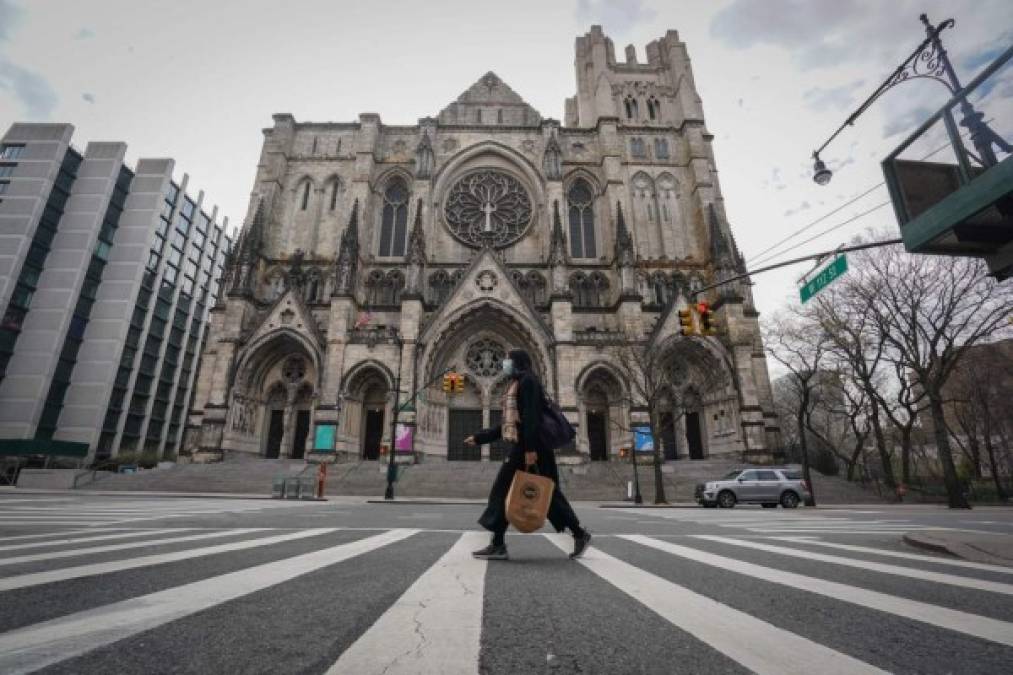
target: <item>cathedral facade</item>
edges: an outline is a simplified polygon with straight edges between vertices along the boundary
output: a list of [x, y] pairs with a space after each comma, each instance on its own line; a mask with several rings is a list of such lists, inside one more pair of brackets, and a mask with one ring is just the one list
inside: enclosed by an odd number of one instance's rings
[[[223, 297], [215, 307], [181, 455], [197, 462], [217, 458], [227, 451], [267, 457], [380, 457], [396, 434], [398, 449], [408, 461], [499, 459], [501, 447], [464, 448], [463, 437], [498, 420], [503, 383], [498, 364], [510, 348], [526, 348], [548, 390], [579, 431], [570, 460], [608, 461], [633, 442], [631, 428], [645, 421], [647, 407], [622, 368], [623, 348], [671, 351], [684, 371], [721, 380], [693, 403], [660, 410], [657, 420], [667, 460], [728, 456], [747, 461], [769, 461], [779, 454], [779, 437], [755, 308], [748, 285], [736, 281], [693, 297], [694, 291], [745, 270], [726, 220], [712, 150], [686, 48], [674, 30], [646, 46], [647, 63], [638, 63], [633, 46], [619, 62], [610, 39], [596, 26], [576, 41], [577, 95], [565, 101], [565, 122], [543, 117], [492, 72], [486, 74], [436, 115], [409, 126], [386, 125], [372, 112], [346, 123], [298, 122], [289, 114], [277, 114], [265, 137], [247, 219], [227, 267]], [[710, 302], [722, 329], [713, 337], [680, 337], [678, 310], [701, 298]], [[440, 374], [451, 368], [465, 375], [464, 393], [446, 395], [439, 385]], [[423, 392], [390, 424], [397, 390], [401, 402], [418, 389]]]

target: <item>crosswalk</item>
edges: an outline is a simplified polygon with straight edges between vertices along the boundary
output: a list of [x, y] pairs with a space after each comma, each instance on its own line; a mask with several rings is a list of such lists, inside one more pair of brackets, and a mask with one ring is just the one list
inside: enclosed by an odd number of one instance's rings
[[84, 497], [36, 497], [17, 498], [6, 496], [0, 502], [0, 524], [5, 528], [11, 527], [70, 526], [96, 528], [105, 526], [128, 525], [146, 521], [228, 513], [238, 514], [283, 509], [298, 509], [312, 506], [313, 502], [210, 498], [146, 498], [141, 499], [121, 497], [98, 498]]
[[[691, 523], [713, 527], [734, 528], [762, 534], [833, 534], [856, 535], [881, 534], [902, 534], [913, 531], [944, 528], [920, 525], [907, 518], [874, 518], [868, 519], [822, 513], [818, 515], [807, 515], [804, 511], [800, 512], [777, 510], [767, 510], [715, 511], [699, 509], [661, 509], [644, 513], [644, 517], [658, 520]], [[626, 509], [608, 509], [615, 512], [629, 511]]]
[[[573, 540], [558, 534], [510, 535], [510, 562], [484, 562], [469, 555], [487, 541], [485, 532], [400, 528], [175, 528], [161, 526], [123, 530], [78, 529], [0, 538], [0, 673], [27, 673], [58, 665], [61, 672], [297, 672], [357, 675], [574, 672], [752, 672], [764, 674], [919, 672], [1006, 672], [1013, 661], [1013, 569], [901, 550], [790, 536], [600, 534], [581, 561], [566, 559]], [[525, 617], [557, 612], [589, 635], [585, 645], [556, 644], [557, 636], [528, 634]], [[536, 578], [576, 590], [553, 597], [535, 589]], [[505, 639], [530, 645], [506, 655], [494, 648]], [[627, 641], [637, 634], [659, 636], [630, 648]], [[609, 592], [607, 608], [586, 603]]]

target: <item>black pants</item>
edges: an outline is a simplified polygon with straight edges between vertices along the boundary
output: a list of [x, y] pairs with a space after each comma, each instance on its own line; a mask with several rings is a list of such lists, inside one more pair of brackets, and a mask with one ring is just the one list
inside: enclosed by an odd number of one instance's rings
[[[509, 525], [506, 516], [506, 508], [505, 501], [515, 472], [523, 468], [523, 453], [514, 450], [502, 465], [492, 486], [486, 508], [478, 522], [486, 529], [493, 532], [495, 542], [500, 543]], [[568, 527], [573, 534], [579, 534], [581, 530], [578, 518], [559, 487], [558, 471], [553, 453], [539, 453], [538, 469], [540, 475], [551, 478], [556, 485], [552, 496], [548, 513], [548, 519], [557, 532], [561, 532]]]

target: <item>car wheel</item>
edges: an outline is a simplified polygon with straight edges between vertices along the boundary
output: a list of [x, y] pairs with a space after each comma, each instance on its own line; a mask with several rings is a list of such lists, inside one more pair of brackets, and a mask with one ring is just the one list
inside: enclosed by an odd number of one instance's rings
[[799, 503], [799, 496], [793, 492], [788, 491], [783, 493], [780, 500], [782, 507], [786, 509], [792, 509], [797, 507]]
[[775, 508], [777, 507], [777, 503], [763, 503], [762, 506], [764, 508]]
[[736, 496], [730, 491], [726, 490], [718, 494], [718, 505], [722, 508], [733, 508], [736, 503]]

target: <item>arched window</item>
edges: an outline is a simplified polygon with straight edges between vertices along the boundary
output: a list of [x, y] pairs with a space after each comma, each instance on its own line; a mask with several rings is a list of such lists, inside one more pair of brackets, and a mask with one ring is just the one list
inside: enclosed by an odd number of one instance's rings
[[407, 232], [407, 214], [409, 191], [403, 179], [396, 177], [390, 181], [384, 193], [379, 251], [379, 255], [383, 257], [405, 256]]
[[572, 185], [567, 194], [571, 256], [577, 258], [592, 258], [597, 256], [596, 249], [595, 228], [593, 206], [593, 190], [586, 180], [578, 179]]
[[646, 147], [643, 138], [638, 137], [630, 138], [630, 143], [631, 155], [635, 158], [646, 158]]
[[405, 285], [405, 279], [403, 274], [398, 270], [392, 270], [386, 275], [384, 290], [384, 304], [391, 305], [396, 305], [400, 304], [401, 295]]
[[604, 273], [595, 271], [591, 274], [588, 279], [589, 288], [588, 293], [589, 306], [596, 307], [603, 307], [608, 304], [610, 283]]
[[430, 296], [432, 304], [442, 305], [449, 297], [452, 286], [452, 282], [448, 274], [444, 270], [439, 270], [430, 275], [429, 280]]
[[331, 184], [330, 199], [329, 210], [334, 211], [336, 207], [338, 195], [339, 187], [339, 181], [336, 179], [334, 179]]
[[501, 108], [497, 110], [497, 123], [499, 124], [503, 124], [503, 109]]
[[301, 210], [305, 210], [307, 209], [310, 191], [310, 181], [306, 180], [304, 183], [304, 187], [303, 192], [301, 203]]
[[307, 303], [318, 303], [320, 283], [319, 274], [314, 270], [307, 275], [307, 279], [304, 298]]
[[366, 282], [366, 303], [369, 305], [380, 305], [384, 304], [384, 296], [385, 277], [382, 271], [374, 270], [370, 272]]
[[637, 100], [631, 96], [627, 96], [624, 102], [625, 106], [626, 115], [628, 119], [635, 119], [639, 117]]
[[573, 305], [576, 307], [587, 307], [587, 280], [585, 275], [581, 272], [572, 274], [569, 280], [569, 287], [572, 298]]
[[656, 120], [660, 118], [660, 103], [655, 97], [651, 96], [647, 102], [648, 113], [651, 120]]
[[669, 159], [669, 154], [667, 140], [662, 138], [656, 138], [654, 141], [654, 152], [657, 159]]
[[482, 111], [479, 107], [476, 112], [476, 122], [479, 124], [483, 123], [482, 122]]

